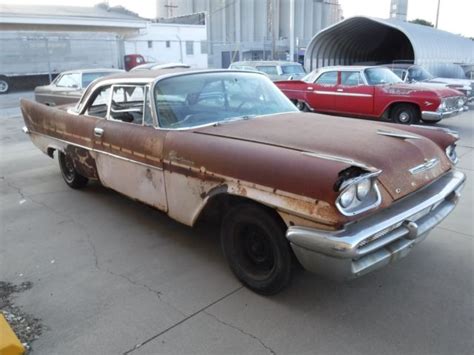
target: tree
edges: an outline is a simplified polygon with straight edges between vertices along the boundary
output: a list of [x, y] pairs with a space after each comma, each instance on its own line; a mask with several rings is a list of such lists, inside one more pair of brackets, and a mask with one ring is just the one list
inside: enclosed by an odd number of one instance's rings
[[434, 25], [430, 22], [426, 20], [417, 18], [408, 22], [412, 23], [425, 26], [434, 27]]

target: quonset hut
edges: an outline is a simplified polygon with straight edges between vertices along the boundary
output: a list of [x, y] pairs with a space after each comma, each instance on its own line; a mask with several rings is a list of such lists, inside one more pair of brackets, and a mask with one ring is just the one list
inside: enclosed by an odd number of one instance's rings
[[389, 20], [367, 17], [352, 17], [324, 29], [314, 36], [307, 47], [305, 57], [305, 69], [310, 71], [320, 67], [333, 65], [374, 64], [385, 64], [397, 62], [407, 62], [422, 65], [435, 76], [464, 77], [464, 72], [460, 64], [474, 64], [474, 41], [451, 33], [426, 26], [418, 25], [394, 19]]

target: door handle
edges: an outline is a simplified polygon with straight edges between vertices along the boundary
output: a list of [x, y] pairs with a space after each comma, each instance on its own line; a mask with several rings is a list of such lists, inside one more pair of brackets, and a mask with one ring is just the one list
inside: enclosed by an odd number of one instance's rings
[[102, 128], [96, 127], [94, 129], [94, 136], [98, 137], [102, 137], [104, 132], [104, 130]]
[[341, 88], [337, 89], [337, 92], [343, 92], [343, 89], [339, 89]]
[[308, 85], [307, 90], [313, 90], [313, 87], [309, 87]]

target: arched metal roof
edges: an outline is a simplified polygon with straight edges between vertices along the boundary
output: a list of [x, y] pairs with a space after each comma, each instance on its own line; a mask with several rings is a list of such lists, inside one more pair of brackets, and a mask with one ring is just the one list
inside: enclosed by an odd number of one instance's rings
[[305, 56], [305, 68], [309, 71], [321, 67], [331, 65], [348, 65], [360, 63], [375, 64], [393, 63], [395, 61], [409, 61], [424, 66], [435, 75], [463, 76], [464, 74], [458, 63], [470, 64], [474, 62], [474, 42], [461, 36], [429, 27], [410, 23], [394, 19], [387, 20], [368, 17], [353, 17], [342, 21], [319, 32], [312, 39], [307, 48]]

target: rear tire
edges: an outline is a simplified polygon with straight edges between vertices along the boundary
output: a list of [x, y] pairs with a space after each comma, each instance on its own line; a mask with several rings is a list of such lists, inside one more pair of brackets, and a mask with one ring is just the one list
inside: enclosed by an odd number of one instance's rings
[[221, 229], [221, 243], [223, 251], [231, 269], [237, 278], [246, 286], [257, 293], [265, 295], [276, 294], [288, 285], [291, 279], [292, 263], [292, 256], [289, 244], [285, 236], [286, 226], [271, 211], [259, 206], [247, 203], [234, 206], [224, 217]]
[[59, 151], [58, 158], [59, 164], [62, 176], [67, 185], [74, 189], [78, 189], [82, 188], [86, 186], [88, 182], [87, 178], [81, 175], [75, 170], [73, 162], [70, 156]]
[[0, 94], [5, 94], [9, 92], [10, 86], [8, 78], [4, 76], [0, 76]]
[[310, 110], [307, 105], [304, 101], [297, 101], [296, 104], [296, 106], [300, 111], [305, 112], [309, 112]]
[[413, 124], [418, 123], [420, 119], [420, 115], [419, 110], [415, 106], [408, 104], [397, 104], [392, 110], [391, 114], [391, 118], [394, 123], [405, 124]]

